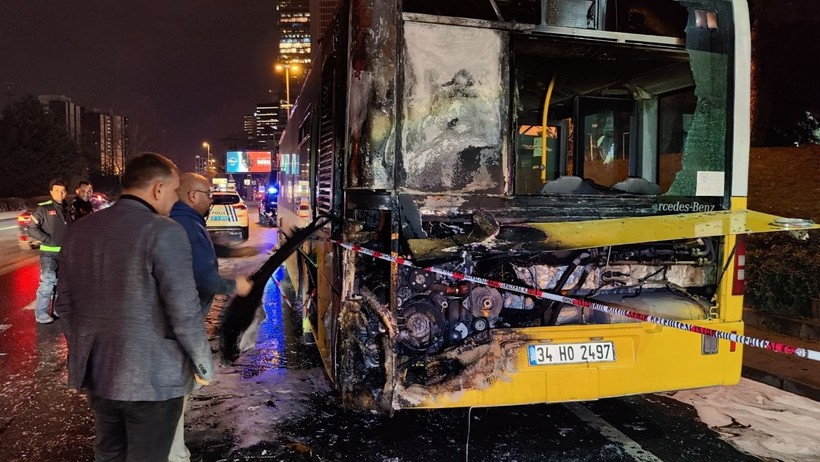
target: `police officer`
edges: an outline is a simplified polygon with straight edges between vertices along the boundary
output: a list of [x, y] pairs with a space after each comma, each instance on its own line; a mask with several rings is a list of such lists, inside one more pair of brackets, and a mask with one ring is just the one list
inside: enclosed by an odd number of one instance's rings
[[71, 222], [73, 222], [92, 213], [93, 211], [93, 205], [90, 200], [93, 193], [92, 185], [87, 181], [80, 181], [75, 191], [75, 198], [71, 203], [70, 210]]
[[54, 179], [49, 183], [51, 200], [40, 203], [32, 215], [32, 224], [27, 231], [31, 237], [40, 241], [40, 281], [36, 296], [35, 309], [35, 321], [41, 324], [48, 324], [54, 322], [55, 318], [49, 312], [49, 306], [57, 283], [58, 257], [66, 230], [70, 221], [69, 206], [66, 200], [67, 188], [67, 182], [61, 179]]

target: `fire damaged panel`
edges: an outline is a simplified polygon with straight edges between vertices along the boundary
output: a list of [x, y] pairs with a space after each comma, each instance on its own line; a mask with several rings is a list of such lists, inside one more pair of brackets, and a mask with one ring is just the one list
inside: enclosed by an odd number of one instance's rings
[[405, 190], [431, 192], [472, 192], [501, 193], [504, 189], [503, 160], [507, 149], [506, 131], [508, 106], [508, 36], [502, 31], [450, 25], [405, 22], [404, 34], [402, 144], [403, 148], [401, 162], [403, 178], [399, 180]]
[[392, 1], [354, 0], [351, 4], [351, 33], [349, 91], [349, 164], [347, 186], [355, 188], [386, 189], [393, 187], [393, 174], [395, 158], [395, 140], [396, 108], [395, 92], [396, 68], [396, 3]]

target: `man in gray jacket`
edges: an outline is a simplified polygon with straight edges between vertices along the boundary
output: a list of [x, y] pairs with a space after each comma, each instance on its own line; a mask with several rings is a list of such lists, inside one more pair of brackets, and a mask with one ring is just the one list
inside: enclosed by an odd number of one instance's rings
[[69, 227], [61, 252], [63, 275], [59, 278], [57, 306], [63, 320], [68, 349], [69, 388], [87, 389], [90, 406], [95, 416], [95, 460], [165, 461], [182, 411], [183, 396], [191, 391], [195, 380], [204, 384], [213, 377], [212, 358], [203, 323], [192, 268], [191, 248], [183, 228], [167, 216], [178, 197], [179, 171], [172, 161], [157, 154], [147, 153], [130, 160], [122, 178], [122, 194], [114, 206], [86, 217]]

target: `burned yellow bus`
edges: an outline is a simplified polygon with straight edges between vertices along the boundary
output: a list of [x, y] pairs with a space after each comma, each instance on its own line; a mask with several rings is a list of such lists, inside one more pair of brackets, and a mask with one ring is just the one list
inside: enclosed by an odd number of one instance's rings
[[742, 333], [743, 234], [780, 229], [774, 217], [746, 210], [750, 104], [750, 35], [747, 5], [738, 0], [685, 0], [401, 1], [344, 1], [318, 47], [280, 143], [279, 225], [285, 241], [291, 230], [325, 214], [334, 217], [286, 264], [329, 377], [351, 407], [385, 410], [562, 402], [737, 383], [740, 377], [742, 344], [536, 296], [539, 292], [559, 294], [715, 330]]

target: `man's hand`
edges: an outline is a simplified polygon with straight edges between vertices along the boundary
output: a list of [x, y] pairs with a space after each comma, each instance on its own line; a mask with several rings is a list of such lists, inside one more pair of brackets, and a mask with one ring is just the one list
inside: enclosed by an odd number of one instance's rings
[[236, 289], [235, 291], [236, 295], [243, 297], [247, 296], [250, 292], [253, 286], [252, 281], [246, 277], [238, 277], [235, 279], [236, 285]]
[[195, 381], [199, 384], [203, 386], [207, 386], [209, 383], [209, 381], [201, 378], [199, 375], [195, 374]]

